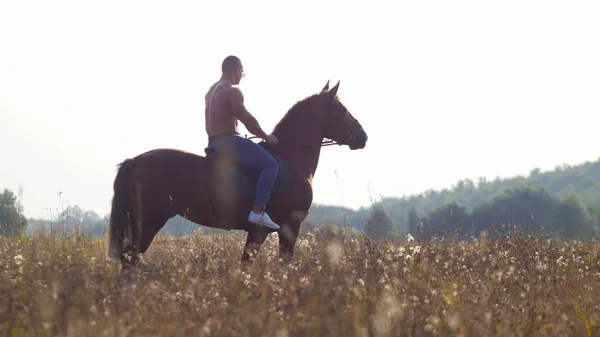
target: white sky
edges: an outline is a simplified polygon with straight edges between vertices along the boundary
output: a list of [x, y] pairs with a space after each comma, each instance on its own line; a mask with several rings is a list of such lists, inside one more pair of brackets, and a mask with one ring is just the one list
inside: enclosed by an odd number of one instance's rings
[[146, 1], [4, 1], [0, 2], [0, 189], [21, 190], [26, 217], [50, 217], [49, 209], [60, 208], [59, 190], [65, 203], [106, 215], [109, 211], [116, 163], [156, 147], [173, 147], [202, 154], [206, 143], [203, 114], [205, 90], [220, 76], [220, 62], [230, 53], [241, 57], [247, 74], [241, 85], [248, 107], [268, 132], [293, 103], [319, 90], [327, 80], [341, 81], [339, 94], [370, 136], [366, 149], [358, 151], [335, 147], [324, 147], [314, 183], [316, 202], [356, 207], [369, 204], [369, 191], [374, 198], [419, 193], [430, 188], [451, 187], [458, 179], [526, 174], [536, 166], [546, 170], [564, 163], [575, 164], [599, 158], [600, 66], [600, 1], [360, 1], [298, 1], [293, 3], [254, 1], [166, 1], [161, 3]]

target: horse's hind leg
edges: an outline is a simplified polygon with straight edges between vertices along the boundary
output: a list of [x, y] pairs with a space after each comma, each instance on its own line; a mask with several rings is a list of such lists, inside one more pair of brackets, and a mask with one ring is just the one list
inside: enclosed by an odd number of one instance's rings
[[241, 261], [244, 263], [251, 263], [252, 261], [251, 259], [252, 255], [256, 255], [260, 249], [261, 245], [263, 244], [266, 239], [268, 232], [266, 228], [262, 226], [257, 226], [247, 232], [248, 233], [242, 256]]
[[169, 218], [165, 216], [157, 217], [147, 221], [140, 234], [139, 239], [139, 245], [138, 252], [142, 254], [146, 252], [156, 235], [164, 225], [165, 225]]
[[139, 254], [144, 254], [147, 250], [156, 235], [169, 219], [167, 213], [163, 212], [155, 212], [157, 211], [143, 215], [142, 220], [132, 220], [130, 236], [131, 240], [126, 246], [125, 252], [129, 252], [131, 255], [131, 261], [125, 260], [129, 267], [134, 267], [140, 262]]
[[125, 240], [122, 250], [120, 253], [120, 261], [122, 270], [128, 270], [133, 267], [136, 261], [134, 261], [134, 248], [133, 244], [135, 241], [138, 233], [134, 233], [134, 220], [130, 217], [126, 226], [126, 227], [122, 229], [126, 232], [124, 236]]

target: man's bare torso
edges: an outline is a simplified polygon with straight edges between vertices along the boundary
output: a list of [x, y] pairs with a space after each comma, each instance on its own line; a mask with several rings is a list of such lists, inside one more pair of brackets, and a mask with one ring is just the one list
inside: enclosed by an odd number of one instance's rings
[[205, 97], [206, 110], [205, 111], [205, 121], [206, 131], [209, 137], [231, 132], [237, 132], [238, 119], [233, 114], [229, 106], [227, 99], [227, 91], [232, 88], [232, 84], [225, 80], [220, 80], [211, 86]]

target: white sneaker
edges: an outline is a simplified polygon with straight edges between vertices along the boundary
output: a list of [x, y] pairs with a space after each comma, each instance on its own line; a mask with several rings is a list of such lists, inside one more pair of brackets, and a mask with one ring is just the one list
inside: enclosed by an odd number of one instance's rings
[[251, 211], [248, 217], [248, 221], [268, 227], [276, 230], [280, 229], [280, 226], [271, 220], [269, 216], [266, 212], [261, 213], [263, 214], [258, 214], [253, 211]]

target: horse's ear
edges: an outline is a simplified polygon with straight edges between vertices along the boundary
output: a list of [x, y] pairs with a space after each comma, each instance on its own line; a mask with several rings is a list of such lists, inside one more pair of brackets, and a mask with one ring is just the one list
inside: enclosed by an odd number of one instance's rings
[[332, 98], [336, 96], [339, 86], [340, 82], [339, 80], [336, 85], [330, 90], [329, 89], [328, 93]]
[[325, 91], [329, 90], [329, 86], [330, 80], [328, 80], [326, 84], [321, 91], [321, 92], [325, 92]]

